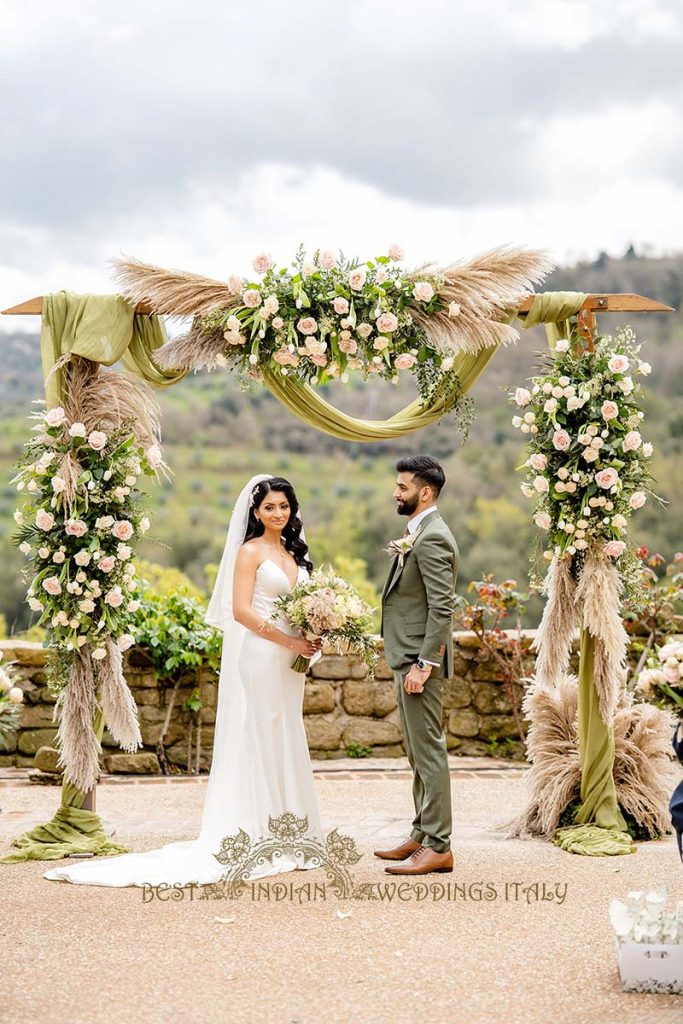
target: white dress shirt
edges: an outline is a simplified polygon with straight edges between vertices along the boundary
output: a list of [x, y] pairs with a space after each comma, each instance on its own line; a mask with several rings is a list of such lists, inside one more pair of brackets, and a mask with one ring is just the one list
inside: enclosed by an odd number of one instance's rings
[[[407, 525], [407, 529], [411, 535], [415, 533], [421, 521], [429, 514], [437, 509], [437, 505], [435, 504], [421, 511], [419, 514], [408, 520]], [[426, 663], [438, 667], [441, 662], [434, 662], [423, 659]]]
[[437, 505], [435, 504], [423, 510], [417, 515], [407, 521], [407, 528], [411, 535], [413, 534], [422, 520], [429, 514], [437, 509]]

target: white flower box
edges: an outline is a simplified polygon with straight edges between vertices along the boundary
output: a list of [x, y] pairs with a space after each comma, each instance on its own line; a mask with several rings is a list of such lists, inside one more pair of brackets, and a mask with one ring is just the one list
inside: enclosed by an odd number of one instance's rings
[[617, 958], [623, 991], [648, 992], [674, 994], [683, 994], [683, 944], [665, 944], [621, 942], [617, 940]]

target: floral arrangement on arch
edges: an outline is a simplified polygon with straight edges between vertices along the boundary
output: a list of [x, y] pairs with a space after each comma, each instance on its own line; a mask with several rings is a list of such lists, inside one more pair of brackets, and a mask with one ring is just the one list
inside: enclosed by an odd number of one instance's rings
[[622, 602], [625, 597], [636, 611], [645, 600], [641, 550], [630, 543], [628, 530], [632, 513], [645, 505], [649, 497], [661, 501], [653, 490], [650, 463], [654, 447], [642, 437], [641, 377], [650, 374], [651, 366], [640, 358], [634, 332], [627, 326], [595, 339], [591, 347], [583, 344], [570, 320], [569, 337], [558, 340], [554, 349], [541, 357], [541, 372], [509, 395], [517, 410], [512, 423], [528, 440], [528, 455], [519, 469], [527, 474], [520, 487], [526, 496], [537, 501], [533, 520], [548, 535], [543, 557], [551, 563], [542, 580], [533, 567], [531, 583], [548, 597], [532, 648], [537, 653], [535, 671], [528, 698], [528, 708], [560, 690], [568, 694], [577, 683], [568, 670], [578, 618], [593, 643], [593, 677], [602, 720], [608, 725], [613, 723], [626, 683], [628, 638], [622, 619]]
[[352, 371], [397, 383], [402, 370], [414, 373], [420, 395], [427, 401], [457, 392], [456, 356], [515, 341], [519, 332], [504, 319], [554, 266], [547, 252], [502, 246], [471, 261], [439, 268], [432, 263], [410, 271], [399, 266], [405, 254], [399, 245], [391, 244], [385, 253], [363, 261], [317, 248], [309, 257], [301, 245], [290, 266], [278, 266], [268, 252], [253, 259], [254, 277], [231, 276], [223, 283], [184, 272], [170, 271], [129, 259], [115, 260], [116, 274], [128, 298], [145, 303], [157, 314], [193, 317], [192, 330], [155, 351], [155, 361], [165, 369], [194, 369], [227, 366], [237, 370], [244, 381], [275, 375], [317, 385], [336, 379], [347, 381]]
[[136, 640], [130, 628], [139, 605], [133, 547], [150, 526], [139, 485], [140, 477], [168, 472], [159, 443], [159, 408], [150, 388], [138, 380], [70, 353], [55, 365], [64, 368], [64, 404], [31, 414], [35, 429], [24, 447], [13, 482], [26, 501], [13, 514], [18, 527], [14, 540], [29, 562], [24, 572], [29, 606], [47, 631], [47, 682], [56, 697], [55, 719], [60, 718], [57, 738], [65, 779], [86, 793], [98, 781], [101, 746], [95, 727], [98, 712], [116, 743], [130, 752], [142, 746], [136, 703], [123, 675], [123, 654]]
[[641, 389], [638, 377], [650, 374], [651, 366], [639, 358], [640, 350], [631, 327], [621, 327], [614, 336], [606, 335], [597, 340], [593, 351], [578, 349], [565, 338], [557, 341], [555, 352], [543, 357], [543, 372], [531, 379], [531, 388], [518, 387], [510, 397], [519, 410], [512, 420], [513, 426], [529, 437], [528, 456], [522, 468], [527, 474], [520, 488], [525, 496], [536, 501], [534, 523], [547, 533], [548, 547], [543, 556], [550, 561], [554, 554], [576, 556], [578, 564], [591, 545], [619, 563], [629, 597], [637, 596], [641, 587], [641, 561], [627, 539], [631, 514], [644, 506], [650, 497], [661, 501], [651, 488], [650, 461], [654, 447], [640, 435], [644, 413], [640, 407]]
[[26, 444], [18, 473], [12, 481], [27, 499], [22, 509], [15, 510], [14, 518], [19, 528], [15, 541], [29, 561], [30, 582], [27, 594], [29, 608], [39, 615], [38, 624], [51, 627], [51, 647], [66, 653], [90, 644], [95, 661], [107, 657], [106, 640], [113, 639], [122, 652], [132, 645], [134, 637], [126, 631], [128, 620], [139, 606], [131, 544], [149, 529], [149, 519], [140, 509], [139, 477], [143, 474], [155, 474], [162, 464], [161, 449], [156, 444], [143, 451], [125, 425], [110, 436], [100, 430], [88, 431], [83, 423], [68, 421], [63, 407], [32, 415], [37, 421], [35, 434]]

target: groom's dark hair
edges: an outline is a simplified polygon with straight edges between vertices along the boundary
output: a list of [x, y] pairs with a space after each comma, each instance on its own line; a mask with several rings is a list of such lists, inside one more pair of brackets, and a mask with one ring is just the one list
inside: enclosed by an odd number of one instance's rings
[[411, 472], [416, 479], [423, 485], [428, 485], [432, 487], [438, 497], [445, 483], [445, 473], [439, 462], [431, 456], [424, 454], [420, 454], [412, 456], [407, 456], [398, 460], [396, 467], [397, 472]]

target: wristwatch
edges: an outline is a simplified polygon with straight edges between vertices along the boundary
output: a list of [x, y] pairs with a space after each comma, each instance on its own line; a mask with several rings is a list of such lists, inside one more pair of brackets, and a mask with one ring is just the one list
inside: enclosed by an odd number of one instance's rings
[[425, 662], [422, 658], [418, 658], [416, 663], [421, 672], [428, 668], [434, 667], [429, 663]]

